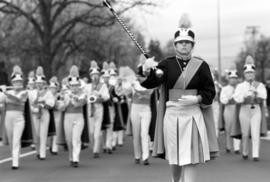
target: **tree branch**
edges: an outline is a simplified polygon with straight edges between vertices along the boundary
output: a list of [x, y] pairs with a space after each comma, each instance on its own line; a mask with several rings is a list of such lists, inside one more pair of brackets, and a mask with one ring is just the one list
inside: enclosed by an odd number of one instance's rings
[[[35, 28], [35, 29], [37, 32], [41, 37], [43, 36], [43, 32], [40, 26], [34, 17], [29, 14], [19, 7], [6, 0], [0, 0], [0, 5], [3, 5], [0, 9], [1, 12], [15, 14], [20, 14], [30, 21]], [[10, 8], [10, 10], [9, 10], [5, 8]]]

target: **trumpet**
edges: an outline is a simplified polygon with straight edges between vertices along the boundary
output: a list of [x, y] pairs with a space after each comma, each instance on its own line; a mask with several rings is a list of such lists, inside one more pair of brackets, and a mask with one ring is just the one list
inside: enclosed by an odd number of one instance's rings
[[76, 101], [80, 101], [78, 100], [80, 99], [79, 96], [71, 93], [70, 96], [70, 98]]

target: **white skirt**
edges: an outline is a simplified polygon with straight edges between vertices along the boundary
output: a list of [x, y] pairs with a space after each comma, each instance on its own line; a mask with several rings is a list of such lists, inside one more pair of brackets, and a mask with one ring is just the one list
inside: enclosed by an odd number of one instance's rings
[[166, 154], [166, 158], [169, 162], [170, 165], [177, 165], [181, 166], [191, 164], [202, 163], [211, 159], [210, 158], [208, 139], [206, 129], [202, 113], [199, 105], [185, 106], [180, 106], [177, 102], [171, 101], [166, 102], [166, 110], [164, 118], [164, 135]]

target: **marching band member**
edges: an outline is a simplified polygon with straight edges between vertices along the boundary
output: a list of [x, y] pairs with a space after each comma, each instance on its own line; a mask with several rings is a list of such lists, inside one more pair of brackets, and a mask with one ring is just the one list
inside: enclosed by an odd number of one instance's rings
[[[69, 86], [68, 77], [64, 77], [61, 81], [61, 89], [60, 96], [63, 98], [65, 98], [65, 95], [68, 94], [69, 90]], [[68, 151], [68, 147], [65, 139], [64, 124], [65, 112], [65, 110], [64, 110], [62, 118], [63, 118], [62, 125], [63, 123], [62, 136], [60, 133], [59, 137], [60, 136], [58, 143], [63, 145], [65, 151]]]
[[225, 124], [226, 146], [226, 152], [228, 153], [234, 150], [236, 154], [240, 154], [240, 140], [238, 139], [233, 139], [231, 136], [231, 132], [233, 123], [237, 122], [237, 116], [238, 118], [237, 112], [236, 103], [234, 99], [233, 100], [233, 95], [238, 82], [238, 77], [237, 70], [235, 69], [231, 69], [228, 73], [228, 78], [229, 82], [227, 86], [226, 86], [221, 89], [220, 97], [220, 101], [223, 105], [224, 103], [224, 108], [223, 115], [224, 120]]
[[241, 104], [239, 113], [239, 117], [241, 129], [242, 137], [242, 156], [244, 160], [248, 159], [249, 146], [248, 144], [250, 135], [251, 135], [252, 149], [252, 156], [254, 161], [259, 161], [260, 136], [260, 133], [264, 134], [265, 125], [263, 125], [265, 120], [265, 115], [263, 114], [264, 110], [265, 102], [267, 95], [266, 89], [263, 83], [259, 82], [255, 80], [255, 66], [253, 58], [251, 56], [247, 56], [246, 61], [244, 67], [244, 71], [245, 81], [237, 85], [235, 92], [233, 97], [236, 102]]
[[[35, 98], [36, 91], [35, 84], [35, 75], [34, 71], [30, 71], [28, 74], [27, 87], [28, 96], [30, 103], [33, 103]], [[32, 151], [33, 150], [35, 150], [35, 144], [37, 143], [37, 139], [35, 134], [33, 133], [35, 132], [32, 132], [33, 140], [33, 144], [31, 144]], [[32, 122], [31, 127], [32, 125], [32, 131], [34, 131], [34, 125], [33, 120], [31, 120]], [[30, 108], [31, 112], [31, 116], [32, 115], [32, 111]]]
[[[104, 152], [109, 152], [107, 153], [112, 154], [112, 146], [113, 128], [113, 123], [112, 123], [114, 115], [113, 112], [114, 112], [113, 108], [113, 104], [110, 95], [110, 99], [104, 102], [103, 103], [104, 109], [104, 113], [102, 126], [103, 132], [103, 142], [104, 140], [103, 148]], [[109, 66], [107, 62], [103, 62], [103, 66], [101, 72], [102, 75], [101, 76], [102, 79], [106, 85], [110, 94], [111, 87], [110, 83], [109, 85], [110, 75], [110, 71]]]
[[56, 131], [56, 135], [52, 136], [52, 141], [50, 149], [51, 154], [53, 155], [57, 155], [58, 153], [58, 144], [63, 144], [63, 142], [59, 142], [64, 140], [62, 139], [61, 139], [63, 135], [63, 117], [62, 119], [64, 108], [64, 100], [63, 102], [64, 97], [62, 93], [60, 93], [60, 85], [58, 81], [57, 77], [52, 77], [50, 80], [49, 89], [53, 95], [55, 99], [55, 104], [53, 109], [55, 126]]
[[[5, 142], [6, 137], [4, 123], [4, 115], [5, 113], [4, 108], [5, 107], [1, 106], [0, 115], [0, 145], [4, 144]], [[5, 63], [4, 61], [0, 61], [0, 85], [9, 85], [8, 74], [7, 76], [6, 70]], [[3, 92], [0, 92], [0, 101], [4, 101], [5, 100], [5, 96]], [[2, 139], [2, 144], [1, 142]]]
[[174, 45], [176, 56], [168, 58], [158, 63], [156, 70], [153, 58], [147, 59], [143, 65], [139, 67], [139, 74], [144, 77], [141, 84], [144, 88], [154, 88], [161, 85], [157, 125], [153, 155], [160, 155], [163, 157], [165, 151], [165, 156], [171, 166], [173, 182], [185, 181], [186, 182], [192, 182], [196, 181], [198, 163], [203, 163], [210, 160], [210, 151], [216, 156], [218, 149], [217, 139], [214, 130], [213, 114], [211, 105], [215, 95], [215, 89], [213, 80], [210, 69], [207, 63], [200, 58], [191, 56], [195, 44], [194, 33], [190, 28], [179, 28], [174, 35]]
[[112, 93], [117, 104], [116, 105], [118, 113], [116, 116], [114, 124], [114, 137], [113, 135], [114, 141], [114, 147], [117, 143], [119, 145], [118, 146], [122, 147], [124, 142], [124, 135], [127, 124], [129, 117], [129, 98], [132, 92], [131, 88], [131, 84], [128, 78], [130, 73], [129, 68], [125, 67], [121, 67], [119, 70], [119, 73], [116, 84], [114, 88], [114, 92]]
[[35, 75], [34, 71], [30, 71], [28, 74], [27, 87], [28, 91], [33, 91], [35, 88]]
[[120, 98], [115, 92], [115, 88], [118, 81], [117, 80], [117, 69], [114, 63], [112, 61], [109, 65], [109, 71], [110, 75], [109, 82], [109, 91], [111, 98], [112, 103], [112, 107], [110, 107], [110, 112], [112, 123], [112, 131], [113, 129], [112, 136], [112, 149], [115, 150], [118, 143], [120, 143], [118, 140], [118, 131], [122, 129], [122, 114], [120, 106]]
[[85, 104], [86, 100], [86, 96], [83, 91], [81, 87], [80, 79], [79, 78], [79, 74], [77, 66], [73, 65], [70, 70], [70, 73], [68, 79], [69, 86], [70, 90], [64, 96], [64, 101], [66, 110], [65, 111], [64, 124], [64, 128], [66, 140], [68, 146], [70, 163], [72, 167], [79, 167], [79, 159], [81, 148], [81, 137], [83, 130], [84, 126], [83, 107]]
[[216, 131], [216, 135], [217, 137], [219, 136], [219, 132], [220, 128], [219, 123], [221, 107], [220, 100], [219, 101], [220, 94], [222, 87], [222, 86], [218, 81], [218, 80], [215, 75], [216, 71], [217, 70], [213, 67], [210, 68], [213, 79], [215, 87], [215, 90], [216, 94], [212, 104], [213, 111], [214, 117], [214, 121], [216, 130], [214, 131]]
[[5, 127], [12, 155], [12, 169], [18, 169], [19, 167], [19, 158], [21, 146], [21, 140], [23, 132], [25, 125], [25, 120], [24, 116], [25, 104], [28, 98], [27, 91], [23, 89], [23, 74], [21, 69], [19, 66], [15, 66], [14, 65], [12, 75], [11, 73], [12, 90], [6, 90], [6, 87], [2, 87], [3, 92], [5, 95], [5, 102], [6, 108], [5, 106], [6, 111], [5, 118]]
[[133, 141], [134, 152], [135, 162], [137, 164], [139, 164], [141, 159], [142, 159], [144, 165], [149, 165], [149, 142], [149, 130], [151, 119], [151, 112], [150, 103], [151, 95], [153, 91], [152, 89], [148, 90], [141, 86], [139, 82], [140, 81], [134, 81], [133, 84], [132, 105], [131, 103], [131, 121], [132, 125]]
[[104, 110], [102, 102], [109, 100], [110, 97], [108, 89], [106, 85], [106, 84], [100, 82], [100, 73], [99, 68], [96, 62], [97, 61], [91, 61], [90, 72], [91, 83], [86, 85], [85, 88], [85, 92], [87, 96], [88, 109], [89, 117], [89, 124], [88, 122], [89, 130], [89, 134], [90, 140], [93, 145], [93, 150], [94, 158], [99, 158], [100, 149], [101, 143], [101, 127], [103, 119], [103, 116]]
[[31, 107], [33, 120], [34, 128], [34, 132], [37, 138], [36, 151], [37, 149], [37, 158], [40, 160], [45, 160], [46, 156], [46, 146], [49, 129], [50, 122], [54, 122], [51, 120], [53, 119], [52, 114], [49, 110], [49, 109], [53, 108], [55, 103], [55, 99], [53, 95], [50, 91], [46, 89], [46, 83], [45, 76], [43, 72], [43, 68], [39, 66], [36, 71], [36, 78], [35, 82], [36, 86], [36, 91], [34, 95], [34, 99], [32, 101], [32, 109]]

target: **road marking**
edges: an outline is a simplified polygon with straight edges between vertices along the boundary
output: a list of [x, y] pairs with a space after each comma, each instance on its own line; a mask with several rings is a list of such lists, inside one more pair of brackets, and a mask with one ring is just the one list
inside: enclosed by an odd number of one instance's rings
[[268, 130], [267, 135], [266, 137], [260, 137], [265, 140], [270, 140], [270, 130], [269, 132]]
[[[36, 151], [30, 151], [32, 152], [28, 152], [20, 155], [20, 158], [26, 157], [32, 155], [36, 154]], [[0, 160], [0, 164], [11, 161], [13, 159], [10, 157], [5, 159]]]

